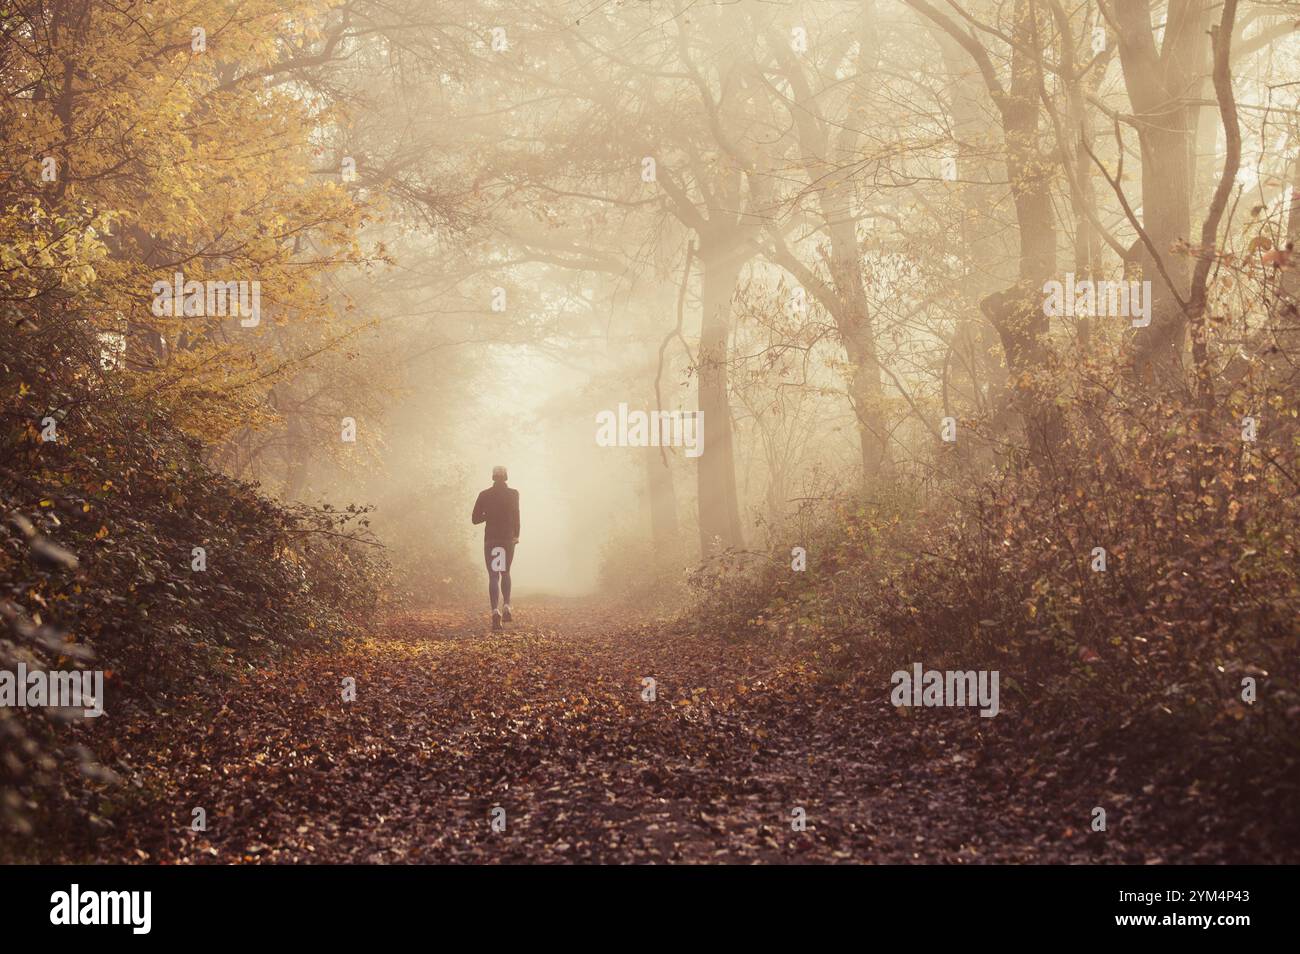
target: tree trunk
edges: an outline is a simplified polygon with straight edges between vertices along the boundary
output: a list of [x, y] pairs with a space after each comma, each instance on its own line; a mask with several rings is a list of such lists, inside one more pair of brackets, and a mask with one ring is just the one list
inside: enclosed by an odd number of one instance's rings
[[[998, 188], [993, 185], [1005, 174], [990, 156], [985, 144], [995, 139], [998, 130], [990, 121], [990, 103], [983, 87], [970, 81], [970, 67], [961, 48], [942, 30], [932, 29], [948, 74], [946, 92], [957, 149], [955, 175], [960, 184], [956, 197], [965, 213], [960, 219], [960, 233], [967, 264], [961, 287], [976, 303], [999, 288], [999, 269], [1011, 251], [1001, 229], [994, 227]], [[991, 414], [989, 426], [995, 436], [1004, 436], [1013, 428], [1015, 415], [1011, 410], [1008, 370], [995, 356], [998, 345], [995, 328], [987, 321], [971, 321], [958, 328], [957, 344], [965, 346], [969, 362], [966, 368], [974, 395], [983, 397]]]
[[701, 244], [702, 282], [702, 317], [698, 377], [698, 407], [702, 415], [703, 450], [697, 464], [699, 523], [702, 554], [707, 556], [721, 548], [738, 547], [743, 544], [736, 485], [727, 367], [732, 299], [740, 271], [740, 264], [730, 243], [724, 245], [704, 239]]
[[1035, 6], [1027, 0], [1016, 0], [1015, 33], [1018, 43], [1012, 53], [1011, 78], [1002, 113], [1007, 170], [1019, 232], [1018, 283], [981, 301], [981, 309], [999, 333], [1009, 373], [1012, 403], [1019, 411], [1033, 457], [1042, 460], [1063, 437], [1062, 417], [1043, 377], [1050, 351], [1047, 340], [1049, 321], [1043, 305], [1042, 288], [1056, 273], [1056, 234], [1049, 168], [1038, 149], [1040, 103], [1039, 96], [1041, 62], [1029, 52], [1039, 33]]
[[1170, 252], [1174, 243], [1190, 240], [1194, 133], [1198, 111], [1188, 103], [1201, 91], [1208, 60], [1207, 17], [1208, 0], [1169, 0], [1160, 49], [1155, 44], [1149, 0], [1131, 0], [1115, 5], [1121, 65], [1138, 132], [1142, 162], [1142, 227], [1164, 266], [1163, 275], [1146, 243], [1138, 242], [1136, 259], [1142, 264], [1143, 279], [1151, 282], [1151, 324], [1136, 333], [1133, 348], [1133, 371], [1138, 380], [1154, 375], [1165, 378], [1178, 370], [1186, 338], [1187, 315], [1178, 298], [1187, 299], [1191, 271], [1187, 255]]
[[1048, 320], [1043, 311], [1040, 283], [1019, 286], [987, 296], [981, 303], [981, 309], [999, 334], [1011, 377], [1011, 404], [1020, 414], [1032, 454], [1038, 461], [1048, 456], [1064, 436], [1063, 419], [1053, 397], [1043, 386], [1039, 376], [1047, 361], [1049, 350], [1046, 340]]
[[893, 460], [888, 446], [889, 430], [884, 411], [884, 402], [880, 363], [875, 352], [874, 337], [869, 321], [863, 319], [844, 334], [845, 350], [852, 365], [849, 384], [850, 396], [857, 422], [864, 482], [869, 483], [890, 479], [894, 471]]

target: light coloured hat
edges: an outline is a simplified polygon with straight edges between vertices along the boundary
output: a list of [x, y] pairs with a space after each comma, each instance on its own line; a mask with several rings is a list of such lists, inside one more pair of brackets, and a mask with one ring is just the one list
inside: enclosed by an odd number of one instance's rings
[[493, 481], [507, 481], [507, 470], [505, 466], [501, 465], [497, 465], [493, 467], [492, 474]]

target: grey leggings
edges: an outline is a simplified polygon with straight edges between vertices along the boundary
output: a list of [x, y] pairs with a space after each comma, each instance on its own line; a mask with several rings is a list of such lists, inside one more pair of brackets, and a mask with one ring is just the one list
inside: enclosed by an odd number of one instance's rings
[[[489, 595], [492, 609], [497, 611], [499, 599], [503, 599], [506, 606], [510, 603], [511, 585], [510, 568], [512, 564], [515, 547], [513, 542], [484, 541], [484, 556], [489, 578]], [[494, 554], [494, 551], [503, 551], [505, 570], [493, 570], [494, 555], [500, 557], [499, 553]], [[496, 565], [500, 566], [499, 558]]]

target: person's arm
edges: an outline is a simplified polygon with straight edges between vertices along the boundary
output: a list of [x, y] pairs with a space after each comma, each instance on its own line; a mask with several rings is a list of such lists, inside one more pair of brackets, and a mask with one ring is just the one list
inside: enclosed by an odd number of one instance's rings
[[472, 524], [476, 525], [482, 523], [486, 520], [486, 512], [483, 501], [483, 493], [481, 492], [476, 500], [472, 514]]
[[518, 543], [520, 532], [520, 517], [519, 492], [516, 490], [513, 496], [513, 534], [514, 542]]

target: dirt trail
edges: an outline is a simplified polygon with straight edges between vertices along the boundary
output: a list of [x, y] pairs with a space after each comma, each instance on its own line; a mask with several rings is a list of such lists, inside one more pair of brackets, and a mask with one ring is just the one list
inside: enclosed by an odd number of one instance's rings
[[[827, 680], [815, 661], [602, 616], [586, 605], [555, 602], [521, 608], [519, 621], [502, 634], [488, 632], [482, 614], [426, 613], [393, 619], [378, 635], [335, 651], [299, 653], [277, 668], [256, 673], [211, 717], [181, 732], [171, 725], [154, 736], [168, 741], [135, 756], [134, 774], [145, 786], [93, 852], [98, 859], [158, 862], [743, 861], [918, 862], [1197, 861], [1188, 851], [1136, 847], [1118, 835], [1089, 832], [1089, 810], [1099, 794], [1069, 785], [1051, 764], [1024, 755], [1009, 762], [990, 732], [1015, 733], [1015, 713], [981, 721], [975, 711], [931, 710], [901, 714], [887, 703], [887, 679]], [[193, 807], [206, 810], [207, 832], [190, 832]], [[493, 831], [488, 815], [497, 805], [505, 810], [505, 831]], [[342, 701], [343, 678], [356, 679], [356, 701]], [[656, 701], [642, 700], [644, 677], [656, 679]], [[806, 813], [806, 831], [791, 830], [796, 807]]]

